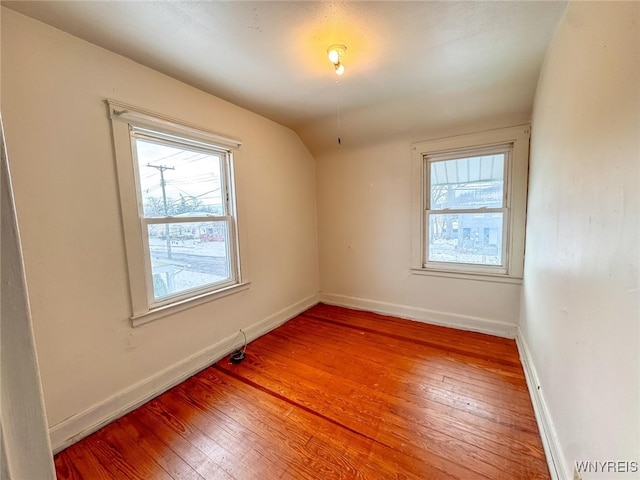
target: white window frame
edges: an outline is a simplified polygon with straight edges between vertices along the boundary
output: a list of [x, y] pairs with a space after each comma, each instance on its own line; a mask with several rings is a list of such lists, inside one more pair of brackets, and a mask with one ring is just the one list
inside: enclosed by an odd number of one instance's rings
[[[130, 284], [132, 309], [132, 324], [136, 326], [199, 304], [247, 289], [249, 283], [242, 279], [236, 203], [236, 193], [233, 169], [233, 151], [241, 147], [240, 141], [220, 135], [112, 100], [107, 100], [112, 124], [122, 216]], [[151, 140], [216, 154], [222, 157], [221, 171], [223, 175], [224, 199], [224, 212], [223, 216], [173, 217], [145, 217], [143, 210], [135, 143], [137, 138], [147, 138]], [[196, 222], [207, 222], [222, 221], [227, 223], [229, 237], [228, 254], [231, 276], [229, 281], [182, 292], [157, 300], [154, 295], [147, 227], [152, 224]]]
[[[512, 283], [521, 283], [524, 269], [524, 246], [530, 127], [529, 124], [459, 136], [412, 143], [412, 254], [411, 273], [421, 275], [431, 275]], [[439, 210], [432, 213], [463, 213], [503, 211], [502, 266], [496, 266], [461, 263], [428, 261], [428, 217], [430, 213], [430, 193], [429, 166], [431, 162], [477, 155], [501, 152], [510, 147], [510, 153], [505, 159], [504, 196], [503, 205], [500, 209]]]

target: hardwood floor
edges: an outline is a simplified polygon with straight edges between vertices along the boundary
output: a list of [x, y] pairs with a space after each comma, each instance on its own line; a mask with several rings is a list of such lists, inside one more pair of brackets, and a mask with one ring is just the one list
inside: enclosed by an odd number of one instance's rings
[[550, 479], [547, 466], [517, 350], [515, 341], [320, 304], [249, 344], [246, 360], [237, 366], [223, 360], [55, 456], [58, 479], [324, 479]]

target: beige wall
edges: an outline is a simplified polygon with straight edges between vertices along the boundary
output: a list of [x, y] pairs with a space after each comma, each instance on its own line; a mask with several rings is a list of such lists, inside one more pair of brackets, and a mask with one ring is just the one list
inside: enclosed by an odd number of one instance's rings
[[[574, 461], [640, 461], [640, 372], [639, 245], [640, 85], [640, 3], [576, 2], [569, 5], [547, 55], [535, 101], [532, 131], [528, 224], [521, 329], [537, 372], [539, 384], [564, 460], [560, 468], [571, 479]], [[610, 472], [592, 478], [636, 478], [635, 474], [614, 475]]]
[[317, 156], [317, 176], [321, 293], [321, 299], [329, 302], [404, 316], [420, 320], [515, 337], [519, 315], [520, 285], [466, 279], [437, 277], [411, 274], [411, 246], [412, 214], [411, 142], [480, 131], [528, 122], [527, 117], [468, 125], [464, 129], [433, 132], [425, 131], [424, 136], [376, 142], [374, 138], [370, 147], [351, 150], [345, 147]]
[[[57, 445], [75, 430], [89, 428], [91, 424], [184, 374], [196, 363], [206, 361], [211, 346], [261, 321], [264, 328], [317, 301], [318, 275], [314, 160], [295, 132], [126, 59], [4, 8], [2, 12], [2, 108], [24, 251], [25, 264], [48, 417]], [[249, 267], [251, 289], [132, 329], [130, 319], [131, 311], [110, 122], [103, 99], [109, 97], [243, 140], [243, 148], [235, 154], [241, 238]]]

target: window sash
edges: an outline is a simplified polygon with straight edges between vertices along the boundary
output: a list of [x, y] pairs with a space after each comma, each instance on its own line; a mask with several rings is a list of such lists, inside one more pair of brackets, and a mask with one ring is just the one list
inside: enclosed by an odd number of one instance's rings
[[[508, 273], [507, 268], [509, 264], [508, 251], [509, 253], [509, 228], [510, 222], [509, 213], [509, 208], [488, 208], [457, 210], [426, 210], [424, 217], [424, 255], [423, 268], [428, 268], [437, 270], [497, 274], [504, 274]], [[502, 213], [501, 265], [494, 265], [477, 263], [459, 262], [447, 262], [443, 261], [429, 260], [430, 215], [449, 215], [466, 214]]]
[[[206, 293], [237, 284], [239, 276], [239, 265], [237, 261], [237, 239], [234, 216], [225, 216], [181, 217], [147, 218], [140, 218], [144, 256], [147, 302], [150, 308], [156, 308], [192, 297], [196, 295]], [[153, 271], [151, 261], [151, 255], [148, 234], [148, 226], [178, 223], [189, 223], [198, 224], [204, 222], [225, 222], [227, 226], [227, 257], [229, 264], [230, 278], [225, 281], [211, 283], [178, 292], [172, 295], [168, 295], [158, 299], [155, 296], [153, 285]]]
[[[159, 143], [168, 146], [182, 146], [188, 150], [217, 155], [221, 156], [221, 174], [220, 178], [223, 195], [223, 214], [228, 215], [233, 212], [232, 196], [230, 186], [232, 182], [231, 170], [232, 156], [231, 152], [214, 146], [203, 147], [187, 141], [183, 143], [175, 142], [169, 140], [164, 136], [160, 134], [156, 135], [148, 131], [144, 135], [136, 133], [137, 127], [129, 125], [133, 162], [138, 210], [138, 214], [141, 218], [145, 217], [143, 199], [141, 188], [138, 154], [136, 143], [137, 138]], [[152, 217], [154, 218], [182, 218], [167, 216]]]
[[[424, 173], [423, 171], [424, 183], [424, 199], [425, 209], [429, 210], [431, 206], [431, 164], [434, 163], [483, 156], [504, 154], [503, 177], [503, 208], [508, 207], [510, 203], [510, 178], [513, 150], [513, 143], [481, 147], [460, 149], [434, 154], [423, 155]], [[449, 185], [458, 185], [465, 182], [456, 182]], [[457, 209], [449, 209], [453, 211], [461, 211]]]

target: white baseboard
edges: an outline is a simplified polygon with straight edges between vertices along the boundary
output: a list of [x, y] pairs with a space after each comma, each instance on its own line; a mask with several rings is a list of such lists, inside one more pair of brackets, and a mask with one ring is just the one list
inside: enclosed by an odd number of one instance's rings
[[320, 301], [324, 303], [389, 315], [452, 328], [489, 334], [507, 338], [516, 338], [518, 325], [505, 322], [477, 317], [430, 310], [421, 308], [341, 295], [320, 292]]
[[[49, 433], [54, 454], [96, 431], [107, 424], [122, 416], [209, 366], [241, 346], [238, 333], [229, 336], [158, 373], [139, 382], [49, 428]], [[318, 295], [314, 294], [279, 311], [244, 329], [249, 342], [276, 328], [305, 310], [318, 303]]]
[[567, 471], [566, 464], [560, 445], [553, 422], [542, 392], [540, 388], [540, 382], [528, 347], [519, 328], [516, 340], [527, 384], [532, 401], [535, 415], [552, 480], [570, 480], [572, 474]]

